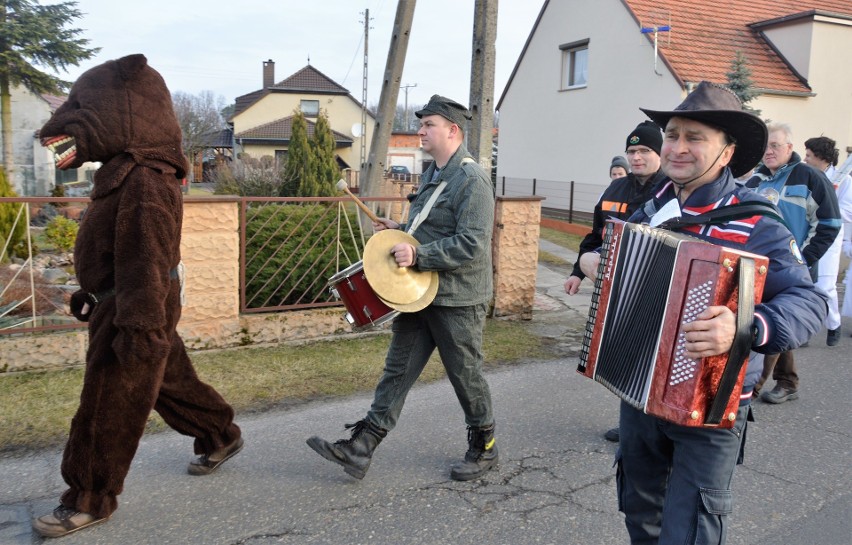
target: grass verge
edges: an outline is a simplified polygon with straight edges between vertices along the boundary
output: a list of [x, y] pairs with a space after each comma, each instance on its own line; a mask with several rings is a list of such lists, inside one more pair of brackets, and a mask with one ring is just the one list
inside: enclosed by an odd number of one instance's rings
[[564, 266], [573, 265], [566, 260], [549, 252], [543, 250], [539, 250], [539, 262], [552, 265], [559, 266]]
[[[371, 391], [380, 376], [389, 340], [387, 333], [373, 336], [267, 347], [249, 347], [192, 353], [192, 360], [201, 379], [215, 387], [238, 413], [260, 412], [274, 408], [300, 404], [311, 400]], [[63, 371], [16, 374], [0, 377], [0, 404], [4, 413], [0, 425], [0, 452], [52, 447], [63, 443], [78, 405], [84, 371], [78, 368]], [[487, 320], [483, 349], [486, 357], [486, 369], [555, 356], [521, 321]], [[435, 381], [445, 376], [436, 354], [424, 370], [421, 381]], [[159, 416], [153, 413], [148, 422], [148, 432], [167, 428]]]
[[540, 227], [540, 238], [577, 252], [579, 251], [579, 246], [584, 237], [579, 235], [571, 234], [545, 227]]

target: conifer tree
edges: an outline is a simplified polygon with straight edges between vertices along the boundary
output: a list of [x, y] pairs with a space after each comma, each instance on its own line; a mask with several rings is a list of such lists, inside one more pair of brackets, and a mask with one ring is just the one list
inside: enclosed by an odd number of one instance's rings
[[281, 186], [281, 196], [305, 196], [304, 191], [312, 191], [312, 174], [310, 167], [312, 155], [307, 133], [307, 123], [302, 111], [295, 111], [292, 120], [291, 138], [288, 147], [287, 161], [284, 171], [284, 178], [286, 182]]
[[59, 94], [70, 87], [70, 83], [40, 70], [37, 66], [58, 72], [89, 58], [98, 52], [100, 48], [87, 48], [89, 40], [78, 37], [82, 30], [66, 27], [71, 21], [80, 17], [81, 13], [76, 7], [77, 3], [72, 1], [49, 5], [41, 5], [31, 0], [0, 0], [0, 113], [0, 120], [2, 124], [3, 162], [7, 175], [12, 175], [14, 166], [11, 111], [11, 87], [21, 85], [35, 94], [47, 93]]
[[336, 194], [336, 183], [340, 177], [340, 171], [335, 156], [335, 142], [326, 112], [320, 112], [314, 130], [314, 134], [311, 141], [314, 154], [313, 165], [315, 174], [316, 192], [315, 196], [332, 196]]
[[741, 51], [737, 51], [736, 56], [731, 63], [731, 71], [726, 73], [729, 88], [739, 97], [743, 104], [743, 109], [756, 115], [760, 116], [760, 111], [748, 106], [748, 103], [760, 95], [754, 88], [751, 78], [752, 72], [748, 65], [748, 59]]

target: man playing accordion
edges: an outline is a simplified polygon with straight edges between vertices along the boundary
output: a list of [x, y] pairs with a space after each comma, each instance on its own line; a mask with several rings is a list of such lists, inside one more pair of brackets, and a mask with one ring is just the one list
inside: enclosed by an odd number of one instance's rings
[[[798, 347], [819, 330], [827, 312], [827, 296], [814, 286], [792, 235], [775, 213], [708, 223], [678, 222], [677, 218], [687, 219], [736, 204], [769, 202], [750, 190], [736, 185], [735, 179], [751, 170], [760, 160], [767, 141], [767, 127], [759, 118], [743, 110], [738, 97], [723, 87], [703, 81], [674, 111], [641, 110], [665, 130], [660, 162], [667, 179], [658, 187], [652, 199], [633, 214], [629, 221], [665, 227], [680, 224], [676, 229], [697, 238], [770, 258], [761, 304], [755, 305], [751, 349], [760, 353], [777, 353]], [[620, 413], [620, 447], [616, 456], [618, 499], [632, 544], [678, 543], [725, 543], [725, 518], [732, 510], [731, 482], [735, 465], [741, 462], [752, 389], [761, 372], [761, 363], [757, 360], [748, 368], [740, 396], [740, 405], [732, 429], [681, 426], [647, 414], [622, 401]], [[684, 327], [686, 356], [695, 359], [724, 354], [731, 349], [736, 331], [736, 316], [727, 306], [709, 306]], [[594, 279], [600, 255], [591, 251], [581, 257], [582, 272]]]

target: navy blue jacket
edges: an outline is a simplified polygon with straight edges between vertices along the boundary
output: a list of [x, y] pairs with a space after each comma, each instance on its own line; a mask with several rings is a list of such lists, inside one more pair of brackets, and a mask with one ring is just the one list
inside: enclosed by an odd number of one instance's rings
[[[766, 216], [755, 216], [718, 225], [704, 225], [684, 227], [683, 232], [714, 243], [768, 257], [770, 262], [761, 303], [755, 306], [755, 323], [758, 333], [752, 347], [754, 351], [766, 354], [776, 354], [801, 346], [815, 333], [820, 330], [827, 312], [827, 295], [813, 284], [803, 258], [790, 231], [778, 221]], [[750, 189], [737, 185], [728, 168], [720, 178], [693, 191], [681, 208], [683, 216], [696, 215], [721, 206], [728, 206], [739, 202], [768, 201]], [[648, 223], [651, 215], [669, 201], [676, 198], [676, 188], [670, 180], [660, 186], [652, 199], [628, 220], [633, 223]], [[743, 389], [743, 395], [751, 391], [762, 369], [749, 367]]]
[[744, 184], [761, 194], [773, 195], [778, 202], [774, 201], [781, 211], [786, 222], [796, 239], [796, 240], [809, 267], [822, 257], [835, 240], [842, 224], [838, 203], [832, 184], [823, 173], [802, 162], [798, 154], [794, 152], [789, 162], [772, 174], [766, 166], [762, 165], [755, 174]]

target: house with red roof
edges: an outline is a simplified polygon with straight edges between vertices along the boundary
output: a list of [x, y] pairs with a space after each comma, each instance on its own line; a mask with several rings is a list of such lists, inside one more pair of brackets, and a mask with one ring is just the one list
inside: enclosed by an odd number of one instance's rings
[[77, 169], [62, 170], [56, 169], [53, 154], [41, 145], [37, 132], [51, 116], [56, 109], [64, 103], [68, 97], [33, 93], [21, 85], [12, 85], [10, 89], [12, 106], [11, 112], [13, 157], [14, 163], [9, 181], [19, 196], [49, 196], [54, 186], [58, 184], [65, 184], [70, 196], [80, 196], [90, 189], [94, 170], [101, 164], [97, 163], [86, 163]]
[[803, 141], [822, 134], [837, 140], [841, 162], [852, 150], [852, 75], [846, 57], [852, 46], [852, 3], [848, 0], [731, 0], [713, 3], [678, 0], [545, 0], [498, 104], [500, 135], [497, 190], [508, 195], [545, 195], [544, 208], [590, 210], [609, 181], [607, 174], [611, 159], [625, 151], [625, 137], [645, 117], [639, 107], [661, 110], [673, 109], [702, 79], [725, 85], [738, 51], [745, 56], [758, 97], [748, 104], [765, 120], [791, 124], [795, 148], [803, 156]]
[[365, 146], [365, 159], [369, 154], [369, 147], [375, 123], [375, 117], [367, 110], [366, 123], [362, 125], [362, 104], [351, 95], [349, 91], [309, 64], [281, 81], [275, 82], [274, 63], [271, 59], [263, 62], [263, 85], [261, 89], [236, 98], [234, 114], [229, 121], [233, 128], [234, 150], [235, 155], [244, 154], [254, 158], [272, 157], [282, 165], [286, 160], [294, 114], [301, 111], [306, 117], [309, 138], [313, 135], [316, 119], [321, 111], [327, 115], [335, 140], [337, 162], [343, 170], [357, 173], [360, 169], [362, 140]]

